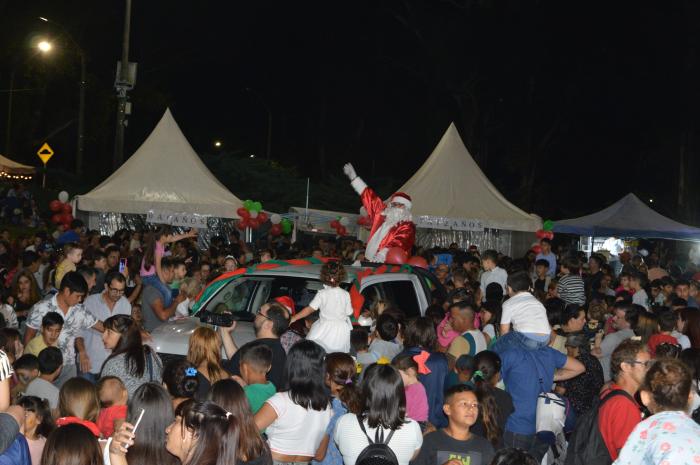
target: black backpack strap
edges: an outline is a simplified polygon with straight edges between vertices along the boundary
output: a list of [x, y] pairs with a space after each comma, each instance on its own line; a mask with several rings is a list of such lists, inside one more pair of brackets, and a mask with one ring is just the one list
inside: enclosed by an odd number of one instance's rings
[[625, 391], [621, 389], [614, 389], [610, 391], [610, 392], [600, 399], [600, 401], [598, 405], [598, 408], [602, 407], [603, 404], [608, 400], [613, 397], [620, 395], [624, 396], [636, 404], [635, 400], [630, 394]]
[[361, 415], [357, 415], [358, 422], [362, 431], [367, 438], [367, 439], [369, 442], [369, 444], [374, 444], [374, 442], [368, 435], [365, 428], [363, 423], [363, 419], [359, 416]]
[[[370, 444], [383, 444], [388, 445], [396, 430], [391, 430], [388, 436], [384, 439], [384, 431], [382, 427], [378, 427], [375, 432], [375, 439], [374, 441], [371, 439], [366, 431], [362, 418], [358, 414], [357, 416], [358, 422], [360, 426], [361, 430], [367, 438]], [[381, 436], [379, 435], [381, 431]]]

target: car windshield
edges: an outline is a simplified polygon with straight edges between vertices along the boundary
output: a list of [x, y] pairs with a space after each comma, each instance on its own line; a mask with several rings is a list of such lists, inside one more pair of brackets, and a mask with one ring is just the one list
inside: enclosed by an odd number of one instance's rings
[[[221, 288], [206, 304], [206, 310], [217, 313], [227, 312], [236, 313], [243, 312], [254, 313], [261, 305], [270, 300], [282, 296], [288, 296], [293, 299], [296, 311], [308, 306], [318, 290], [322, 289], [323, 285], [318, 278], [309, 278], [293, 276], [250, 276], [233, 280]], [[350, 288], [350, 283], [343, 283], [342, 287], [346, 290]]]

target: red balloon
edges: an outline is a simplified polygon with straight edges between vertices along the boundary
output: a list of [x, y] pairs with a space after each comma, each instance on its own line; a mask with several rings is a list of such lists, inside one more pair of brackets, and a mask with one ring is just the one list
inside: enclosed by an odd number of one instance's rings
[[408, 253], [403, 249], [399, 247], [391, 247], [387, 252], [385, 260], [386, 263], [391, 264], [398, 265], [406, 263], [408, 259]]
[[239, 217], [243, 219], [246, 219], [250, 217], [250, 214], [248, 210], [243, 207], [239, 207], [236, 211]]
[[428, 269], [428, 264], [426, 259], [421, 256], [413, 256], [408, 259], [407, 264], [417, 267], [425, 269]]
[[542, 239], [546, 237], [547, 236], [547, 232], [541, 229], [536, 231], [536, 236], [538, 239]]
[[341, 226], [338, 220], [334, 220], [330, 222], [330, 226], [335, 229], [337, 230], [339, 226]]
[[65, 214], [72, 214], [72, 207], [70, 204], [66, 203], [62, 205], [62, 212]]
[[70, 213], [64, 213], [60, 215], [61, 219], [61, 222], [68, 225], [72, 222], [74, 218], [73, 217]]
[[340, 236], [346, 236], [347, 234], [347, 230], [344, 226], [340, 225], [336, 230], [337, 234]]
[[57, 213], [61, 211], [63, 203], [56, 199], [52, 200], [49, 204], [49, 208], [51, 212]]
[[282, 232], [282, 228], [280, 224], [274, 224], [270, 229], [270, 234], [274, 236], [279, 236]]
[[258, 215], [257, 219], [260, 224], [262, 224], [268, 221], [269, 218], [268, 217], [267, 213], [260, 211], [258, 214]]
[[534, 253], [538, 254], [542, 252], [540, 251], [542, 250], [540, 245], [536, 245], [531, 248], [531, 249]]
[[246, 225], [243, 220], [240, 220], [236, 225], [237, 228], [242, 231], [245, 230], [246, 226]]
[[253, 229], [255, 229], [259, 228], [260, 224], [259, 219], [258, 217], [254, 218], [253, 219], [252, 217], [247, 220], [248, 225]]
[[545, 238], [552, 240], [554, 236], [554, 233], [551, 231], [546, 231], [545, 234], [546, 232]]
[[56, 224], [57, 225], [62, 222], [62, 215], [57, 213], [53, 215], [52, 215], [51, 219], [52, 223]]

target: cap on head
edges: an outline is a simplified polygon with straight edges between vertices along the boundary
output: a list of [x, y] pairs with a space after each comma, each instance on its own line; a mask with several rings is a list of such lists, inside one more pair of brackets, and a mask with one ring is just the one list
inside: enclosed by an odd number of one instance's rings
[[399, 203], [404, 205], [405, 207], [410, 209], [412, 205], [412, 201], [411, 197], [407, 194], [403, 192], [396, 192], [391, 198], [391, 202], [394, 203]]

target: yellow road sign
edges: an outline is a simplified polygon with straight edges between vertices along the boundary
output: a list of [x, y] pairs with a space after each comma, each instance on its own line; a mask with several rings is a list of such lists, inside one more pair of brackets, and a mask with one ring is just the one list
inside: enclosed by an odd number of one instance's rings
[[37, 154], [40, 158], [45, 165], [53, 155], [55, 153], [54, 152], [48, 144], [49, 143], [44, 143], [41, 147], [37, 153]]

